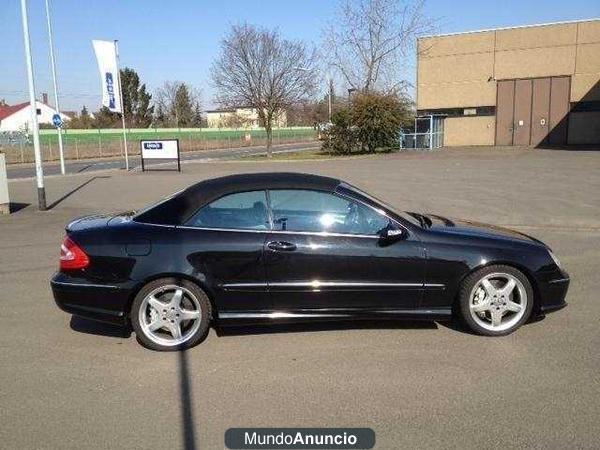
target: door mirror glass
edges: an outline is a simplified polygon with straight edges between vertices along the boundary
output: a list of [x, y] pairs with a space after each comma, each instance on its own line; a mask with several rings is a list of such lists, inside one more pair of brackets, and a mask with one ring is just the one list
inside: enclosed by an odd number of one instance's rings
[[380, 238], [382, 242], [388, 243], [395, 242], [399, 240], [405, 239], [406, 233], [403, 229], [397, 226], [390, 221], [386, 227], [381, 230], [380, 234]]

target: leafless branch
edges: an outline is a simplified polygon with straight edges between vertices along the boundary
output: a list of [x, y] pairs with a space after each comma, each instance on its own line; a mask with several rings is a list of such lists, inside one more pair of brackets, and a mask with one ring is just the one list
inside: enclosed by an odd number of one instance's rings
[[416, 37], [431, 31], [433, 22], [425, 17], [423, 10], [424, 0], [342, 0], [337, 16], [325, 31], [325, 53], [328, 64], [342, 76], [351, 88], [367, 92], [371, 90], [393, 91], [405, 84], [400, 78], [400, 71], [415, 45]]

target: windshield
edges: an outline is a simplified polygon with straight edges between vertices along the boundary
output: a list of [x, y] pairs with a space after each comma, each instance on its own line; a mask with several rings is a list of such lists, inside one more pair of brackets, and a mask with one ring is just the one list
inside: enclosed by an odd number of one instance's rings
[[354, 186], [344, 182], [339, 185], [342, 187], [348, 189], [357, 193], [371, 201], [379, 204], [385, 208], [393, 212], [412, 224], [419, 226], [422, 226], [422, 222], [414, 216], [407, 212], [398, 210], [385, 201], [382, 200]]

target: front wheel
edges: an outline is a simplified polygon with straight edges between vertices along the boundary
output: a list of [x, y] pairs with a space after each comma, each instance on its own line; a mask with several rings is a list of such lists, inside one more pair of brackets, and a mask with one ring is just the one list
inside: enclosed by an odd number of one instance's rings
[[164, 351], [182, 350], [192, 347], [200, 342], [205, 336], [208, 331], [211, 314], [211, 304], [205, 293], [196, 285], [186, 280], [170, 278], [163, 278], [149, 283], [140, 290], [134, 299], [131, 311], [131, 322], [137, 338], [142, 345], [153, 350]]
[[518, 270], [510, 266], [500, 265], [493, 265], [479, 270], [470, 275], [463, 281], [459, 295], [459, 313], [464, 323], [475, 333], [488, 336], [500, 336], [510, 334], [526, 322], [530, 315], [533, 307], [533, 290], [526, 276]]

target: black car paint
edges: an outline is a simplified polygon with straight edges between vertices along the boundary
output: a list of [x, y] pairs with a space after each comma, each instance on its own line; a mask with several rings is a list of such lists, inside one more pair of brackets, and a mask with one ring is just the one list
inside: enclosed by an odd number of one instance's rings
[[[523, 271], [530, 280], [535, 292], [536, 312], [541, 313], [563, 308], [569, 281], [568, 275], [553, 262], [544, 243], [518, 232], [488, 225], [428, 215], [426, 226], [420, 226], [335, 179], [310, 175], [277, 173], [230, 176], [201, 182], [135, 216], [133, 212], [111, 215], [93, 215], [73, 221], [66, 228], [68, 236], [84, 249], [91, 262], [87, 269], [57, 273], [51, 283], [56, 302], [64, 311], [93, 319], [125, 325], [134, 296], [140, 288], [153, 279], [171, 276], [189, 279], [206, 291], [213, 303], [215, 319], [222, 322], [267, 320], [305, 320], [346, 318], [401, 317], [431, 319], [449, 318], [462, 279], [476, 269], [492, 264], [509, 264]], [[338, 193], [384, 211], [403, 235], [394, 241], [373, 237], [273, 231], [211, 230], [181, 226], [198, 208], [228, 193], [262, 189], [286, 189], [312, 189]], [[270, 242], [286, 242], [295, 245], [294, 251], [272, 251], [266, 244]], [[277, 313], [286, 312], [279, 316], [266, 313]]]

